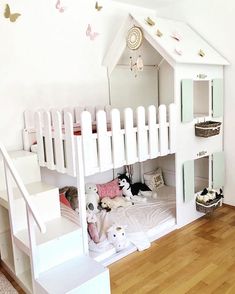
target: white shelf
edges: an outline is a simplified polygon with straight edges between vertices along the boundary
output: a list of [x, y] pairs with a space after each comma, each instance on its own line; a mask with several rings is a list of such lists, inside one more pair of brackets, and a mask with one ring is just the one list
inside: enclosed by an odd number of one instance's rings
[[[50, 270], [40, 275], [36, 282], [41, 288], [48, 293], [54, 293], [58, 294], [67, 293], [92, 293], [89, 290], [96, 293], [104, 293], [108, 293], [106, 292], [109, 285], [109, 281], [107, 278], [108, 270], [101, 265], [90, 258], [86, 256], [82, 256], [73, 259], [53, 268]], [[84, 285], [88, 286], [87, 292], [83, 292], [85, 288], [83, 288]]]
[[33, 292], [32, 287], [32, 279], [31, 272], [32, 271], [28, 270], [24, 272], [18, 275], [17, 274], [18, 279], [19, 279], [26, 289], [27, 291], [32, 293]]
[[6, 266], [10, 269], [10, 271], [14, 272], [15, 271], [14, 266], [13, 256], [9, 256], [8, 258], [2, 258], [1, 260], [5, 265]]

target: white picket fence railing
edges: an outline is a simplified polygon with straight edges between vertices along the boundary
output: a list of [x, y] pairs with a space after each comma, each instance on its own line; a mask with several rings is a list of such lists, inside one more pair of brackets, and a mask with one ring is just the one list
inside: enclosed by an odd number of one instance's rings
[[[62, 112], [54, 109], [50, 111], [39, 111], [35, 113], [35, 120], [36, 138], [38, 146], [38, 155], [40, 165], [59, 172], [68, 174], [75, 177], [77, 160], [76, 149], [78, 145], [76, 143], [77, 137], [80, 137], [82, 142], [82, 153], [84, 164], [85, 176], [131, 164], [166, 155], [171, 153], [175, 153], [176, 145], [176, 108], [175, 104], [169, 104], [168, 115], [166, 105], [160, 105], [158, 109], [152, 105], [145, 110], [144, 106], [139, 106], [134, 113], [131, 108], [124, 109], [123, 114], [118, 109], [102, 108], [95, 113], [93, 109], [87, 108], [85, 111], [80, 108], [67, 108]], [[74, 131], [81, 130], [81, 135], [74, 135]]]

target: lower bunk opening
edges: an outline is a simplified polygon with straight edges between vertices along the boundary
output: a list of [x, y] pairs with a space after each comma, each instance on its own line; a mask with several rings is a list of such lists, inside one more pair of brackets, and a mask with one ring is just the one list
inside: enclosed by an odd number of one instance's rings
[[[132, 183], [143, 182], [153, 191], [140, 193], [139, 199], [135, 198], [134, 204], [123, 207], [114, 208], [109, 211], [103, 209], [96, 214], [97, 221], [95, 224], [96, 238], [98, 234], [98, 240], [89, 233], [89, 252], [91, 257], [105, 265], [108, 265], [137, 250], [141, 251], [148, 249], [153, 241], [167, 234], [176, 228], [176, 200], [175, 177], [175, 155], [169, 155], [135, 164], [127, 169], [131, 174]], [[127, 170], [123, 168], [113, 171], [114, 178]], [[120, 242], [120, 249], [118, 246]]]

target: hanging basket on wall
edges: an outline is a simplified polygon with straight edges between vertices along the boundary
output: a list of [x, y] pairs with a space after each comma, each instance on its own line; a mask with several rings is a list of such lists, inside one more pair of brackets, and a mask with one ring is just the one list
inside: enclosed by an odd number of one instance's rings
[[209, 121], [205, 121], [207, 122], [203, 122], [195, 124], [195, 135], [201, 137], [209, 137], [217, 135], [221, 132], [220, 131], [221, 122]]
[[213, 199], [215, 200], [208, 202], [210, 203], [201, 203], [197, 201], [196, 202], [196, 210], [203, 213], [211, 213], [216, 209], [222, 205], [222, 198], [220, 199]]

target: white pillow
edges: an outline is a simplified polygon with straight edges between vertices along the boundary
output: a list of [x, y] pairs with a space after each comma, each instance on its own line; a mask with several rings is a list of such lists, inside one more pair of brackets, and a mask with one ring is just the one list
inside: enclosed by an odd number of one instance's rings
[[162, 175], [162, 171], [161, 168], [157, 168], [156, 170], [152, 171], [149, 172], [144, 174], [144, 181], [147, 186], [153, 191], [158, 189], [159, 188], [164, 186], [164, 180]]

